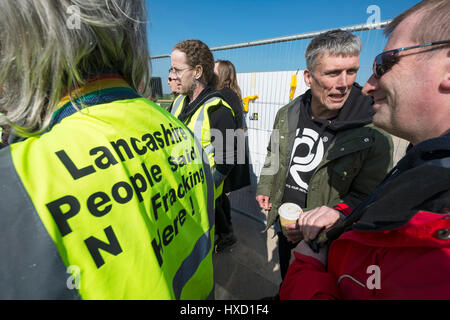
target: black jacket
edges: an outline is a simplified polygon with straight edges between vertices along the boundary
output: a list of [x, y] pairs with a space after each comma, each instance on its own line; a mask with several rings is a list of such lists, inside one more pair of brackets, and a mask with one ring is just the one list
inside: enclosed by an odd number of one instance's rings
[[450, 133], [443, 136], [424, 141], [414, 146], [410, 145], [405, 155], [378, 186], [346, 219], [342, 220], [334, 227], [327, 232], [327, 238], [330, 243], [344, 232], [353, 229], [363, 231], [371, 231], [390, 230], [405, 225], [419, 211], [427, 211], [446, 214], [450, 211]]
[[[247, 136], [245, 136], [244, 159], [245, 163], [237, 163], [238, 159], [239, 158], [235, 158], [235, 165], [225, 180], [223, 189], [225, 193], [237, 190], [246, 186], [250, 185], [250, 172], [248, 148], [248, 141]], [[229, 105], [230, 105], [234, 112], [236, 123], [236, 128], [244, 130], [243, 111], [243, 106], [242, 101], [235, 92], [228, 88], [224, 88], [219, 91]], [[241, 149], [236, 150], [241, 153], [242, 149]], [[238, 143], [235, 138], [235, 143]]]
[[374, 197], [373, 203], [365, 209], [361, 218], [352, 228], [366, 231], [387, 230], [396, 228], [405, 224], [419, 211], [427, 211], [444, 214], [450, 212], [450, 132], [444, 136], [427, 140], [420, 143], [413, 147], [409, 147], [406, 154], [393, 169]]

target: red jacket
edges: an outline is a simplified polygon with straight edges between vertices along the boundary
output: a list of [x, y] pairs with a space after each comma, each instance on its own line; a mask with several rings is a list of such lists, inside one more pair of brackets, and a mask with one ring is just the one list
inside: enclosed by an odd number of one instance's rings
[[291, 265], [281, 288], [280, 295], [281, 299], [450, 299], [450, 213], [445, 215], [424, 211], [420, 211], [406, 224], [398, 228], [386, 231], [360, 231], [352, 230], [343, 234], [331, 244], [328, 259], [328, 272], [323, 264], [314, 258], [294, 252], [295, 260]]

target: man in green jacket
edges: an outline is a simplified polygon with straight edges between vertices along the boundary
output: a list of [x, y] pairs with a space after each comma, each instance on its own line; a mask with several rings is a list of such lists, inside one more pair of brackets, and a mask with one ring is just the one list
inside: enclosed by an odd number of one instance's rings
[[348, 209], [355, 207], [376, 187], [392, 166], [392, 138], [372, 125], [373, 101], [361, 93], [361, 88], [355, 81], [359, 65], [361, 42], [358, 37], [347, 31], [334, 30], [319, 35], [312, 40], [305, 53], [307, 68], [304, 72], [304, 80], [311, 89], [279, 110], [276, 117], [265, 163], [259, 179], [256, 199], [262, 209], [267, 212], [267, 229], [274, 224], [277, 232], [281, 274], [283, 280], [288, 268], [292, 249], [304, 237], [297, 224], [289, 225], [285, 236], [281, 231], [278, 218], [278, 209], [282, 203], [290, 202], [298, 204], [314, 223], [325, 228], [333, 222], [331, 217], [344, 216]]

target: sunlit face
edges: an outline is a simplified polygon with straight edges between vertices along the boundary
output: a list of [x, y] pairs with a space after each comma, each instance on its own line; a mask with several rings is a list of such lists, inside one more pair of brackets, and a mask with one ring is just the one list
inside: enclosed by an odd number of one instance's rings
[[170, 86], [172, 94], [173, 93], [178, 93], [177, 84], [175, 80], [176, 79], [174, 79], [170, 77], [169, 77], [168, 81], [168, 85]]
[[[395, 135], [403, 138], [415, 144], [428, 138], [433, 137], [439, 134], [441, 119], [445, 114], [436, 109], [443, 103], [435, 103], [439, 95], [439, 88], [442, 75], [440, 75], [444, 68], [442, 64], [446, 55], [445, 49], [430, 57], [425, 55], [426, 48], [419, 48], [398, 53], [399, 61], [388, 71], [378, 79], [372, 75], [364, 86], [363, 93], [373, 96], [375, 114], [372, 122], [377, 126]], [[418, 44], [411, 41], [413, 29], [418, 17], [413, 15], [401, 22], [392, 33], [383, 51], [410, 46]], [[448, 118], [444, 121], [448, 124]]]
[[339, 111], [343, 106], [349, 95], [356, 77], [359, 66], [359, 56], [338, 56], [327, 54], [318, 57], [313, 70], [305, 70], [304, 74], [305, 82], [311, 89], [312, 96], [311, 109], [313, 116], [326, 119], [336, 116]]
[[173, 71], [168, 75], [175, 80], [171, 81], [175, 84], [176, 92], [180, 93], [184, 95], [188, 95], [192, 94], [195, 85], [194, 76], [195, 71], [192, 67], [187, 64], [187, 59], [185, 53], [178, 50], [174, 50], [171, 55], [171, 67]]

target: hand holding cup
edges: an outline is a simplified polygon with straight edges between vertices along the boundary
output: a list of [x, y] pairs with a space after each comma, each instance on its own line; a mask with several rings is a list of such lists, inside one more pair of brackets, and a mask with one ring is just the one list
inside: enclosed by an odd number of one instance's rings
[[292, 230], [292, 226], [287, 226], [290, 225], [296, 225], [298, 219], [303, 211], [302, 211], [301, 207], [294, 203], [292, 203], [286, 202], [288, 203], [284, 203], [279, 207], [278, 211], [283, 234], [288, 237], [288, 231]]

